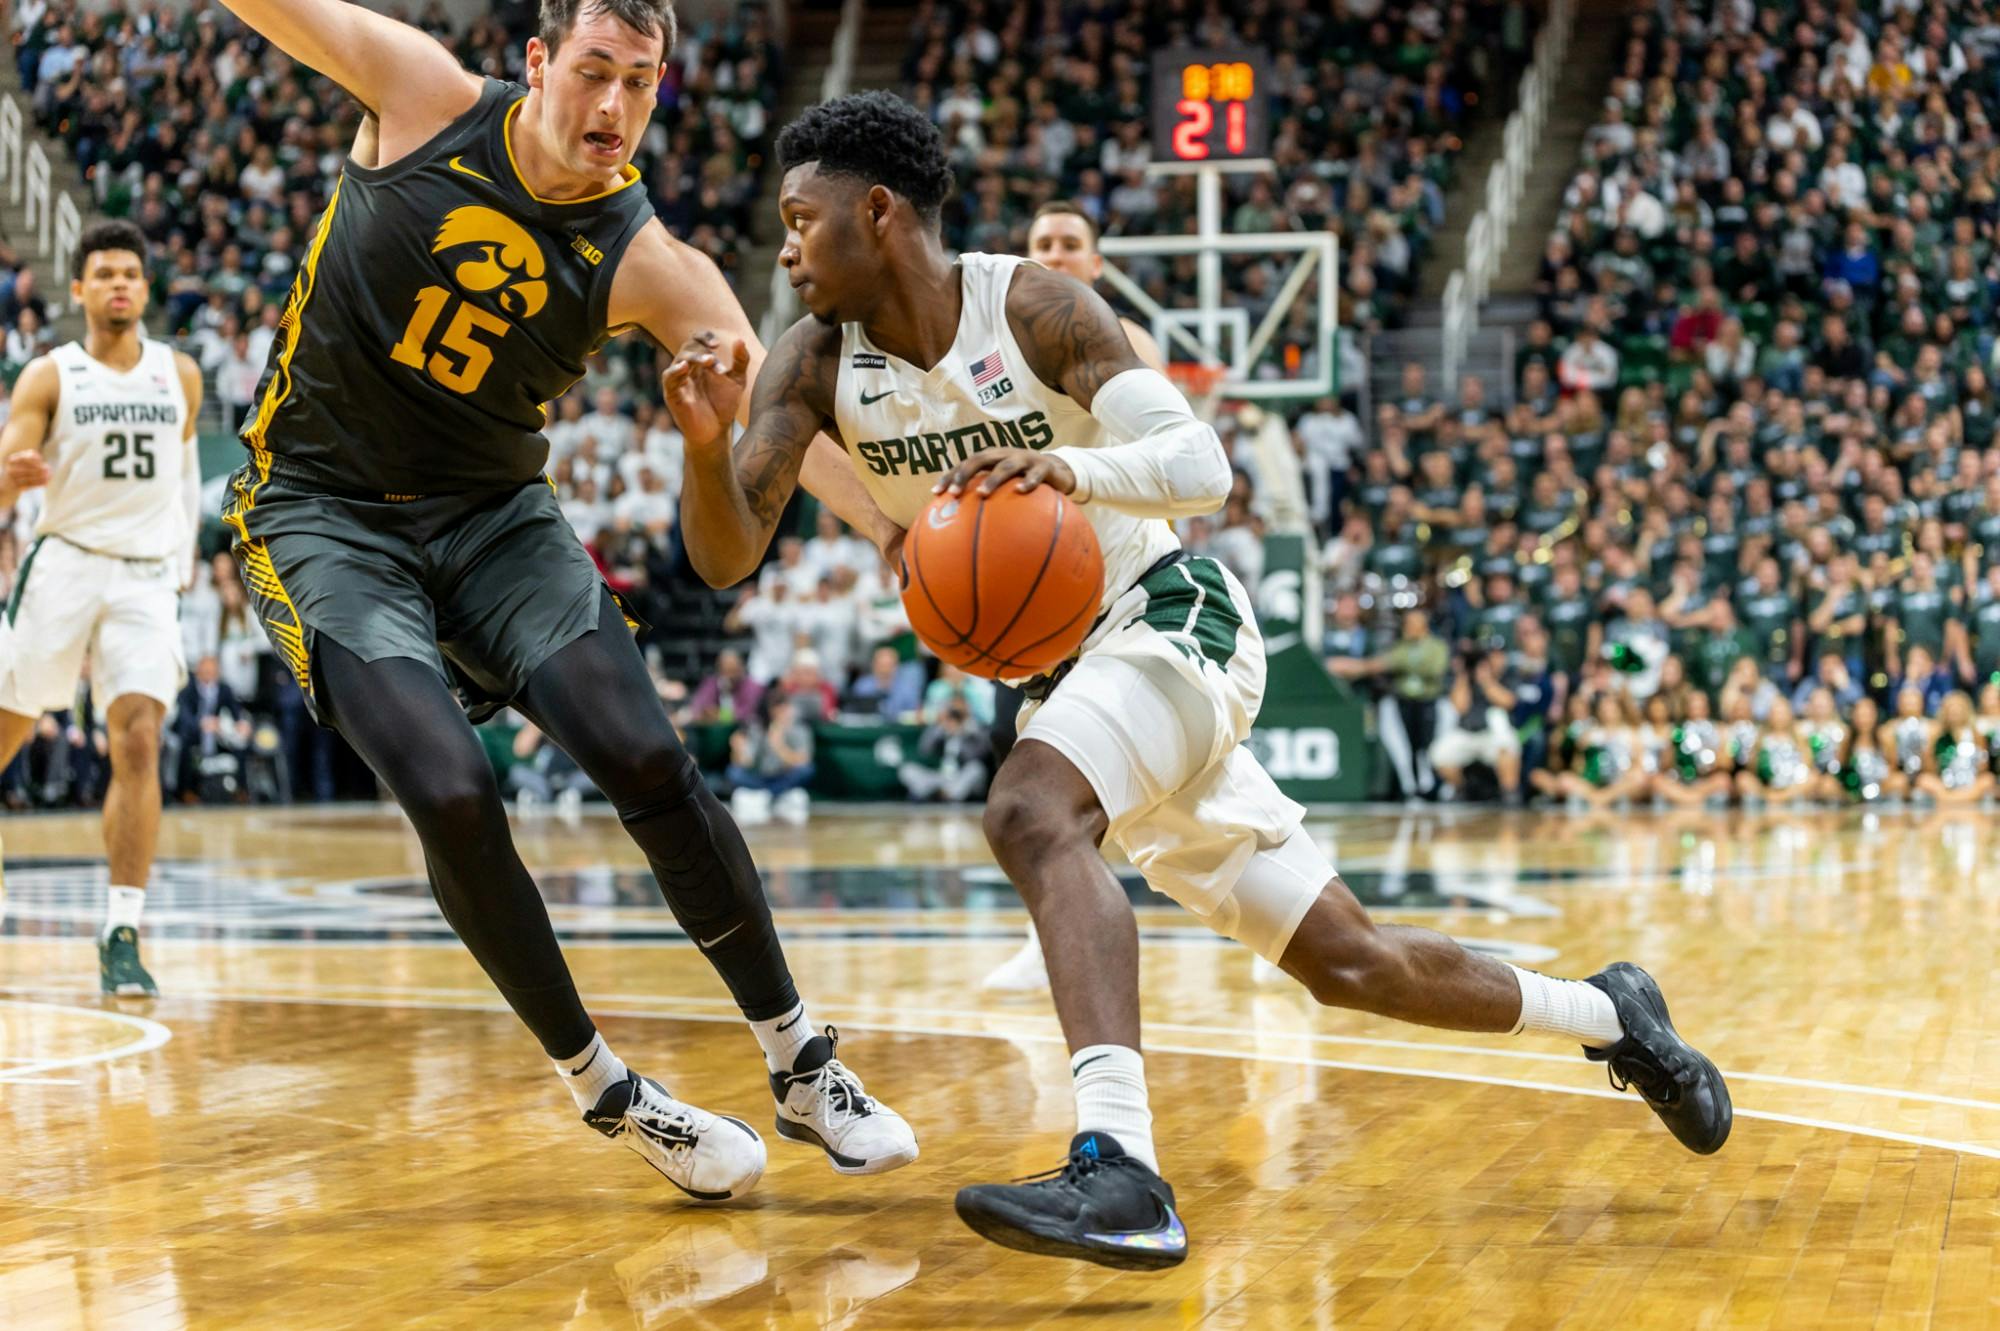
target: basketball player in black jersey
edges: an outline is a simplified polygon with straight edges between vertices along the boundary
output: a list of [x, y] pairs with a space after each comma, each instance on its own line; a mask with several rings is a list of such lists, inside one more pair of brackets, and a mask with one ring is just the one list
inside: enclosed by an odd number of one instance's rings
[[[422, 32], [340, 0], [226, 0], [229, 7], [282, 51], [338, 81], [368, 112], [351, 157], [312, 239], [274, 346], [225, 514], [246, 579], [271, 638], [321, 721], [342, 731], [415, 823], [441, 910], [553, 1061], [591, 1126], [634, 1149], [684, 1191], [707, 1200], [741, 1194], [762, 1174], [765, 1148], [748, 1124], [697, 1109], [626, 1069], [585, 1014], [537, 891], [513, 848], [498, 787], [469, 720], [510, 704], [530, 718], [590, 774], [646, 856], [676, 918], [721, 974], [764, 1047], [780, 1135], [821, 1148], [841, 1173], [880, 1173], [916, 1158], [913, 1134], [834, 1057], [836, 1033], [816, 1034], [794, 987], [746, 844], [673, 733], [619, 607], [559, 510], [545, 467], [544, 408], [583, 376], [585, 357], [619, 332], [636, 327], [667, 346], [716, 323], [749, 340], [742, 311], [711, 261], [671, 238], [653, 214], [631, 159], [647, 127], [676, 28], [670, 0], [543, 0], [524, 87], [472, 75]], [[857, 530], [895, 539], [837, 449], [822, 441], [806, 462], [806, 484]]]

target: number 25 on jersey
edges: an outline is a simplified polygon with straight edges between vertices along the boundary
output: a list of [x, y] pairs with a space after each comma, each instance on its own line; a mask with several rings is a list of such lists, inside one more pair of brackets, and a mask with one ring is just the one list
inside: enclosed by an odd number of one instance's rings
[[426, 286], [417, 295], [415, 309], [400, 341], [390, 351], [391, 360], [425, 373], [442, 386], [464, 396], [476, 391], [495, 362], [492, 344], [503, 338], [511, 326], [508, 321], [461, 299], [431, 351], [433, 335], [454, 300], [453, 293], [440, 286]]

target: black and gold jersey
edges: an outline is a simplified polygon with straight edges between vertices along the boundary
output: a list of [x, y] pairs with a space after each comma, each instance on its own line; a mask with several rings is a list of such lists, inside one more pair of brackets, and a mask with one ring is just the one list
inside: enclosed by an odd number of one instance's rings
[[289, 475], [343, 494], [398, 497], [505, 488], [533, 479], [547, 463], [544, 404], [561, 396], [583, 375], [587, 356], [608, 341], [607, 313], [613, 276], [624, 250], [654, 213], [635, 169], [602, 194], [574, 201], [545, 200], [531, 192], [516, 167], [512, 139], [527, 89], [489, 79], [476, 105], [422, 148], [380, 170], [349, 163], [315, 231], [276, 339], [243, 440], [261, 465], [276, 457]]

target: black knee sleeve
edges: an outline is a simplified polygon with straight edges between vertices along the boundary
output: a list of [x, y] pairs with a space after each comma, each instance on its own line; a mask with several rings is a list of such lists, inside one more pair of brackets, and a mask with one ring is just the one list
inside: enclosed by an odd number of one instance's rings
[[799, 1001], [755, 866], [737, 827], [701, 780], [691, 760], [682, 755], [671, 778], [655, 788], [616, 801], [614, 806], [628, 832], [645, 853], [675, 919], [721, 975], [748, 1019], [763, 1020], [788, 1013]]

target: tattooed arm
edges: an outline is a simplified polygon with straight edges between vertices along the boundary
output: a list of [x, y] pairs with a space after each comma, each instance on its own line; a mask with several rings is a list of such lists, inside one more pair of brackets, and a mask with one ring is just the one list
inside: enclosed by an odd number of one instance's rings
[[1214, 429], [1198, 419], [1165, 376], [1141, 363], [1113, 310], [1082, 282], [1027, 264], [1015, 273], [1006, 305], [1009, 325], [1035, 376], [1091, 412], [1115, 442], [1099, 447], [1061, 446], [1039, 453], [1019, 448], [974, 453], [936, 487], [958, 493], [981, 471], [980, 490], [987, 494], [1012, 477], [1021, 491], [1046, 482], [1082, 503], [1094, 503], [1140, 517], [1170, 519], [1214, 512], [1227, 498], [1233, 475]]
[[749, 347], [739, 338], [726, 347], [716, 334], [704, 332], [689, 339], [665, 375], [665, 398], [685, 438], [685, 468], [680, 510], [684, 543], [695, 570], [713, 587], [728, 587], [753, 574], [797, 485], [812, 442], [830, 420], [838, 365], [839, 332], [805, 318], [780, 337], [758, 377], [751, 396], [748, 425], [732, 452], [729, 427], [737, 415], [749, 369]]

